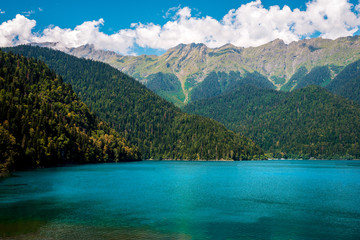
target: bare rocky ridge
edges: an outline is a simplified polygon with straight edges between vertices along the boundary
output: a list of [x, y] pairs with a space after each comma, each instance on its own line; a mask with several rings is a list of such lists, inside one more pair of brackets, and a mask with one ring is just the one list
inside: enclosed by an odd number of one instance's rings
[[88, 44], [75, 48], [67, 48], [62, 46], [61, 44], [57, 43], [45, 42], [47, 43], [32, 43], [29, 45], [34, 46], [46, 47], [49, 48], [59, 50], [77, 57], [82, 58], [105, 62], [112, 61], [118, 58], [122, 57], [123, 56], [112, 51], [103, 50], [99, 50], [95, 48], [93, 44]]
[[[232, 71], [243, 73], [256, 71], [265, 76], [279, 89], [284, 86], [299, 68], [304, 67], [309, 73], [314, 67], [321, 66], [331, 65], [339, 67], [344, 67], [360, 58], [360, 39], [358, 35], [354, 37], [346, 37], [333, 40], [318, 38], [303, 40], [286, 44], [281, 40], [275, 40], [259, 47], [251, 47], [247, 48], [237, 47], [231, 44], [227, 44], [219, 48], [210, 49], [204, 44], [182, 44], [170, 49], [162, 55], [158, 56], [152, 55], [130, 56], [122, 56], [113, 52], [101, 50], [96, 50], [94, 46], [88, 45], [70, 49], [60, 49], [72, 55], [105, 62], [130, 75], [146, 85], [147, 79], [151, 75], [159, 73], [172, 74], [176, 76], [181, 83], [183, 93], [180, 93], [186, 96], [184, 102], [186, 104], [193, 89], [200, 83], [212, 72], [223, 72], [228, 73]], [[56, 46], [48, 46], [52, 48], [56, 48]], [[336, 77], [334, 73], [332, 77]]]
[[93, 60], [105, 62], [112, 61], [118, 58], [122, 57], [123, 56], [112, 51], [100, 50], [95, 49], [94, 45], [92, 45], [86, 44], [88, 45], [84, 45], [77, 48], [71, 48], [66, 51], [67, 53], [75, 56]]

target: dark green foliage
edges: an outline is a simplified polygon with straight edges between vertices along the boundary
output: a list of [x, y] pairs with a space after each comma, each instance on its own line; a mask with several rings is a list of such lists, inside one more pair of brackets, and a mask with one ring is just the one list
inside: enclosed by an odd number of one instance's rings
[[321, 49], [322, 48], [319, 48], [315, 47], [311, 45], [307, 47], [309, 48], [308, 49], [312, 52], [314, 52]]
[[14, 136], [1, 124], [0, 125], [0, 173], [13, 170], [15, 163], [19, 157], [19, 153], [20, 147], [16, 144], [16, 140]]
[[194, 74], [188, 77], [187, 78], [185, 82], [185, 89], [189, 89], [195, 86], [196, 84], [196, 79], [195, 81], [197, 74]]
[[191, 101], [194, 101], [202, 99], [210, 98], [221, 94], [226, 91], [230, 91], [238, 87], [243, 85], [250, 84], [257, 86], [261, 88], [267, 88], [274, 89], [273, 85], [267, 78], [260, 74], [256, 72], [252, 73], [246, 73], [245, 76], [241, 76], [240, 72], [231, 71], [230, 73], [220, 72], [211, 72], [193, 91], [191, 97]]
[[314, 85], [323, 86], [327, 84], [331, 79], [331, 74], [330, 70], [328, 66], [323, 66], [321, 67], [316, 67], [314, 68], [307, 74], [302, 78], [298, 80], [297, 84], [295, 88], [296, 89], [304, 88], [305, 87], [310, 85]]
[[185, 100], [185, 96], [183, 93], [182, 87], [180, 82], [178, 78], [173, 74], [163, 73], [159, 72], [159, 73], [149, 75], [147, 78], [147, 81], [145, 85], [151, 90], [158, 94], [158, 95], [171, 102], [177, 103], [181, 103]]
[[277, 157], [298, 158], [308, 158], [312, 157], [321, 159], [332, 158], [360, 158], [360, 107], [343, 98], [335, 95], [320, 87], [311, 86], [288, 93], [265, 89], [261, 89], [248, 85], [231, 92], [212, 98], [189, 104], [185, 109], [186, 111], [210, 117], [223, 123], [229, 128], [250, 137], [263, 148]]
[[[258, 158], [263, 151], [250, 140], [226, 129], [220, 124], [204, 118], [200, 118], [185, 114], [172, 104], [164, 100], [130, 77], [103, 63], [77, 58], [58, 51], [43, 48], [27, 46], [20, 46], [13, 48], [7, 49], [30, 57], [34, 57], [42, 60], [58, 73], [64, 77], [64, 81], [70, 83], [83, 101], [87, 104], [130, 142], [140, 148], [143, 158], [147, 159], [151, 158], [156, 159], [166, 158], [173, 159], [194, 159], [194, 157], [202, 159], [232, 159], [249, 159]], [[211, 134], [205, 129], [213, 129]]]
[[275, 84], [281, 84], [281, 85], [285, 83], [286, 81], [287, 80], [283, 77], [272, 76], [271, 78], [272, 82], [273, 80]]
[[175, 129], [167, 133], [162, 136], [162, 142], [158, 145], [163, 153], [158, 154], [156, 148], [156, 139], [150, 149], [153, 157], [156, 159], [185, 159], [200, 160], [205, 159], [218, 160], [220, 159], [237, 160], [258, 159], [262, 157], [262, 150], [253, 142], [246, 138], [237, 136], [232, 132], [228, 130], [222, 125], [215, 121], [199, 116], [183, 114], [179, 115], [172, 121], [170, 129]]
[[204, 99], [219, 95], [220, 94], [225, 90], [222, 86], [227, 86], [232, 81], [239, 80], [240, 78], [240, 73], [233, 78], [228, 78], [226, 73], [222, 72], [211, 72], [192, 92], [191, 97], [191, 101], [195, 101], [200, 99]]
[[331, 70], [334, 74], [335, 75], [339, 74], [344, 68], [344, 66], [340, 66], [334, 65], [333, 64], [329, 66]]
[[230, 84], [226, 90], [226, 92], [232, 91], [242, 86], [248, 85], [252, 85], [259, 88], [270, 89], [275, 89], [275, 86], [264, 76], [257, 72], [252, 72], [254, 73], [246, 73], [245, 76], [238, 81], [234, 81]]
[[291, 91], [293, 87], [295, 87], [298, 82], [301, 81], [302, 78], [306, 76], [307, 72], [308, 72], [306, 68], [302, 66], [296, 72], [290, 79], [281, 89], [283, 91]]
[[155, 92], [158, 91], [177, 91], [181, 90], [181, 84], [177, 77], [173, 74], [162, 73], [160, 72], [156, 74], [152, 74], [147, 77], [147, 81], [145, 85], [151, 90]]
[[62, 79], [41, 62], [27, 58], [4, 53], [0, 51], [0, 157], [0, 170], [14, 170], [42, 166], [52, 166], [72, 162], [80, 163], [97, 162], [139, 160], [139, 154], [137, 150], [129, 146], [121, 136], [97, 118], [77, 96], [72, 90], [71, 86], [63, 83]]
[[354, 101], [360, 104], [360, 60], [359, 60], [345, 67], [333, 80], [327, 87], [330, 91], [336, 94], [337, 94]]

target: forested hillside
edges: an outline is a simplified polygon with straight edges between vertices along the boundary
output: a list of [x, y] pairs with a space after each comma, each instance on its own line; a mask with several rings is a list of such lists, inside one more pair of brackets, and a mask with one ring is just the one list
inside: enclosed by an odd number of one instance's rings
[[144, 158], [165, 159], [248, 159], [259, 158], [263, 152], [254, 142], [227, 129], [222, 125], [210, 119], [188, 115], [182, 112], [172, 104], [164, 100], [149, 90], [137, 81], [106, 64], [89, 60], [81, 59], [68, 55], [62, 52], [38, 47], [22, 46], [7, 48], [6, 51], [12, 51], [30, 57], [41, 59], [59, 74], [63, 76], [65, 82], [70, 83], [75, 91], [86, 104], [101, 117], [107, 121], [131, 143], [139, 147]]
[[359, 60], [345, 67], [333, 80], [327, 87], [330, 91], [336, 94], [337, 94], [354, 101], [360, 104], [360, 60]]
[[[226, 85], [226, 81], [222, 83], [223, 76], [214, 76], [220, 72], [227, 75], [233, 72], [240, 72], [243, 77], [248, 72], [257, 72], [264, 76], [278, 89], [291, 90], [298, 84], [299, 74], [296, 79], [294, 75], [297, 71], [305, 69], [305, 75], [311, 72], [316, 67], [329, 67], [331, 72], [331, 79], [343, 68], [349, 64], [360, 59], [360, 40], [359, 36], [338, 38], [334, 40], [320, 38], [304, 39], [287, 44], [278, 39], [257, 47], [239, 47], [229, 44], [216, 48], [210, 48], [201, 43], [181, 44], [170, 49], [160, 56], [151, 55], [131, 56], [113, 56], [100, 59], [105, 62], [132, 76], [141, 82], [146, 83], [149, 76], [160, 73], [173, 75], [182, 85], [183, 95], [188, 96], [184, 98], [183, 105], [193, 101], [216, 95]], [[318, 69], [303, 82], [301, 87], [315, 83], [325, 87], [327, 78], [316, 79], [312, 77], [327, 69]], [[83, 54], [75, 49], [65, 51], [88, 58], [99, 59], [94, 49], [89, 46], [83, 46], [78, 49], [88, 48], [86, 53], [90, 52], [95, 55]], [[167, 98], [177, 104], [182, 100], [179, 92], [169, 91], [165, 93]], [[220, 86], [213, 80], [219, 78]]]
[[290, 92], [282, 92], [266, 89], [260, 89], [251, 85], [247, 85], [220, 96], [192, 103], [185, 107], [186, 112], [194, 113], [209, 117], [223, 123], [230, 129], [250, 137], [265, 150], [274, 154], [274, 157], [300, 158], [316, 158], [325, 159], [330, 158], [334, 159], [343, 158], [360, 158], [360, 106], [339, 96], [335, 95], [320, 87], [312, 86]]
[[44, 167], [67, 163], [86, 163], [140, 160], [140, 155], [137, 149], [129, 144], [104, 122], [97, 118], [81, 100], [76, 95], [69, 84], [64, 84], [61, 77], [57, 75], [42, 62], [24, 57], [5, 53], [0, 51], [0, 171], [9, 171], [37, 167]]
[[260, 88], [275, 89], [275, 86], [264, 76], [256, 72], [252, 73], [247, 72], [243, 74], [237, 72], [231, 71], [230, 73], [220, 72], [212, 72], [197, 86], [193, 89], [191, 96], [191, 101], [195, 101], [197, 100], [204, 99], [212, 97], [219, 95], [224, 92], [233, 90], [243, 85], [251, 84]]

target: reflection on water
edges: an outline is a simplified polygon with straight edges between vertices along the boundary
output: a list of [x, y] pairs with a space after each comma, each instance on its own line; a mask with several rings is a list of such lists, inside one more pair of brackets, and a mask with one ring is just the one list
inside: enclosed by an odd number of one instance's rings
[[[24, 221], [22, 222], [18, 222], [14, 224], [2, 225], [0, 229], [4, 231], [3, 227], [8, 228], [8, 230], [5, 229], [5, 235], [2, 239], [7, 239], [32, 240], [36, 239], [59, 240], [67, 240], [71, 239], [82, 240], [115, 239], [129, 240], [138, 239], [175, 239], [184, 240], [191, 239], [191, 237], [184, 234], [167, 234], [154, 231], [150, 229], [132, 228], [128, 227], [114, 228], [109, 228], [89, 226], [64, 224], [58, 223], [42, 223], [34, 221]], [[13, 227], [17, 226], [23, 228], [28, 228], [26, 233], [23, 229], [17, 229]], [[9, 231], [18, 231], [16, 235], [8, 234]]]
[[190, 239], [360, 239], [360, 161], [273, 161], [251, 162], [170, 162], [146, 161], [133, 163], [89, 165], [47, 169], [16, 173], [17, 176], [0, 181], [0, 239]]

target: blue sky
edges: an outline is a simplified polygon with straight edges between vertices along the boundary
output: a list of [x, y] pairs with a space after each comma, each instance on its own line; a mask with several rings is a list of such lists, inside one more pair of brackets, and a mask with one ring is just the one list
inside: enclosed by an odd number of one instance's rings
[[[174, 1], [170, 0], [152, 1], [147, 0], [119, 1], [109, 0], [95, 1], [91, 0], [87, 1], [68, 0], [58, 1], [32, 0], [21, 0], [19, 1], [2, 1], [0, 7], [5, 13], [0, 16], [1, 22], [14, 18], [18, 14], [25, 14], [25, 12], [34, 12], [29, 17], [37, 21], [37, 25], [36, 29], [40, 30], [50, 25], [54, 25], [63, 28], [73, 28], [85, 21], [97, 20], [101, 18], [105, 19], [106, 25], [102, 30], [109, 33], [125, 28], [129, 28], [130, 24], [138, 22], [147, 23], [151, 22], [161, 24], [167, 22], [163, 17], [170, 8], [181, 6], [190, 8], [204, 16], [209, 15], [219, 20], [231, 9], [235, 9], [250, 1], [221, 0], [221, 4], [212, 4], [207, 0], [194, 0]], [[270, 0], [263, 0], [262, 3], [266, 8], [275, 5], [283, 6], [287, 5], [292, 8], [299, 8], [304, 9], [307, 1], [299, 0], [288, 1], [282, 0], [278, 1]]]
[[[97, 48], [113, 50], [123, 54], [160, 53], [180, 43], [202, 42], [211, 47], [217, 47], [227, 43], [245, 47], [260, 45], [277, 38], [283, 39], [286, 43], [308, 37], [315, 37], [320, 36], [333, 39], [338, 37], [358, 34], [359, 19], [357, 10], [358, 0], [321, 0], [303, 1], [297, 0], [289, 1], [257, 0], [239, 1], [223, 0], [219, 3], [215, 4], [207, 0], [159, 1], [112, 1], [108, 0], [98, 1], [46, 1], [42, 0], [26, 1], [1, 1], [0, 6], [0, 45], [5, 46], [20, 44], [36, 41], [41, 42], [59, 42], [62, 47], [75, 47], [84, 43], [94, 44]], [[276, 4], [280, 8], [273, 8]], [[232, 8], [234, 12], [229, 13]]]

